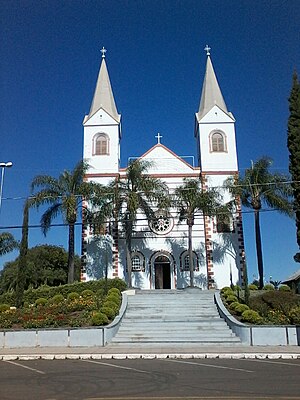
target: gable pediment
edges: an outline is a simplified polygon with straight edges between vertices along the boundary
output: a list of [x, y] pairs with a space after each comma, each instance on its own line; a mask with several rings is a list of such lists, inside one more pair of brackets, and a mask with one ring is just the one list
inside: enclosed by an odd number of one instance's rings
[[199, 113], [196, 113], [196, 117], [198, 121], [198, 123], [222, 123], [235, 122], [235, 120], [231, 112], [226, 112], [222, 110], [219, 106], [215, 105], [203, 116], [199, 119]]
[[138, 159], [141, 160], [145, 160], [149, 161], [153, 163], [149, 170], [149, 174], [190, 174], [195, 172], [195, 168], [190, 165], [190, 164], [163, 145], [162, 144], [158, 144], [153, 147], [147, 152]]
[[95, 125], [114, 125], [119, 124], [119, 121], [118, 121], [102, 108], [101, 108], [97, 111], [91, 116], [86, 115], [84, 119], [83, 124], [84, 126]]

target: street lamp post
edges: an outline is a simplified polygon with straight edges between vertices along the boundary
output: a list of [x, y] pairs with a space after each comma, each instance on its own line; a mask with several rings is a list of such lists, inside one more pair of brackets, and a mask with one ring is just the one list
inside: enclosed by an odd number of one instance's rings
[[1, 214], [2, 199], [3, 187], [4, 181], [4, 177], [5, 169], [8, 168], [12, 167], [13, 163], [9, 161], [10, 162], [0, 162], [1, 173], [0, 190], [0, 212]]

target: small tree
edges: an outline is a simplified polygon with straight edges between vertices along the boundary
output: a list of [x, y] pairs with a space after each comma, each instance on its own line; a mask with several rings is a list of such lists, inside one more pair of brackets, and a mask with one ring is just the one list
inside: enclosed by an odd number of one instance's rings
[[[42, 230], [45, 235], [48, 231], [54, 218], [61, 214], [69, 229], [68, 250], [68, 283], [73, 283], [74, 279], [74, 260], [75, 238], [75, 226], [78, 216], [79, 209], [83, 198], [89, 198], [93, 192], [93, 184], [89, 184], [83, 180], [86, 172], [89, 167], [86, 162], [80, 161], [71, 172], [66, 170], [57, 178], [45, 175], [36, 176], [32, 183], [33, 198], [31, 200], [31, 205], [38, 208], [42, 205], [46, 204], [51, 206], [42, 214], [41, 221]], [[35, 193], [35, 188], [43, 188], [39, 191]]]
[[[290, 115], [288, 121], [288, 136], [287, 143], [290, 155], [289, 156], [289, 170], [291, 174], [292, 178], [292, 184], [294, 199], [294, 207], [296, 219], [296, 231], [297, 243], [300, 248], [300, 86], [296, 71], [294, 72], [293, 79], [293, 83], [289, 99], [289, 107]], [[295, 261], [300, 262], [300, 253], [295, 254]]]
[[227, 206], [222, 203], [222, 196], [214, 189], [210, 189], [204, 190], [202, 189], [200, 180], [184, 178], [182, 185], [176, 188], [175, 193], [175, 205], [179, 211], [179, 217], [180, 221], [186, 221], [188, 228], [188, 252], [189, 262], [190, 282], [190, 286], [194, 287], [194, 267], [193, 256], [192, 233], [195, 217], [196, 212], [202, 212], [204, 216], [212, 217], [218, 214], [220, 219], [223, 217], [228, 216], [229, 210]]
[[26, 273], [27, 263], [28, 239], [28, 234], [29, 212], [29, 202], [27, 199], [24, 206], [23, 216], [22, 237], [20, 247], [20, 252], [17, 271], [16, 292], [16, 306], [21, 307], [23, 303], [23, 298], [25, 286]]
[[127, 168], [125, 177], [120, 177], [113, 184], [115, 196], [114, 204], [115, 206], [115, 218], [122, 223], [125, 235], [126, 255], [126, 262], [128, 274], [128, 286], [132, 288], [132, 262], [131, 258], [132, 246], [132, 237], [135, 225], [136, 225], [138, 212], [142, 212], [149, 221], [154, 217], [154, 208], [164, 207], [168, 204], [167, 190], [166, 185], [158, 179], [152, 177], [146, 174], [152, 165], [151, 162], [143, 160], [134, 160]]
[[234, 196], [240, 197], [243, 206], [250, 208], [254, 211], [255, 225], [255, 231], [258, 271], [259, 275], [259, 287], [262, 289], [264, 285], [263, 280], [263, 274], [264, 270], [263, 265], [262, 244], [260, 226], [260, 213], [263, 204], [272, 209], [292, 217], [293, 213], [291, 199], [292, 192], [288, 177], [281, 174], [272, 174], [269, 169], [272, 164], [272, 159], [265, 157], [255, 162], [252, 166], [245, 171], [244, 177], [234, 178], [230, 178], [226, 181], [225, 185]]

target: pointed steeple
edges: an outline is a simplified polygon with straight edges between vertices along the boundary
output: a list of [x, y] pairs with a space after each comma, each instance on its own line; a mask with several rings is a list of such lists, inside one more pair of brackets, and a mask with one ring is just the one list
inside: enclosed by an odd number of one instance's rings
[[233, 118], [232, 114], [228, 111], [217, 80], [211, 60], [209, 50], [211, 49], [207, 46], [205, 49], [207, 52], [207, 58], [206, 71], [202, 89], [200, 104], [198, 113], [196, 113], [197, 118], [199, 122], [207, 113], [209, 111], [216, 105], [223, 111], [227, 114], [232, 118]]
[[120, 122], [120, 115], [118, 114], [113, 94], [108, 72], [105, 59], [105, 54], [106, 50], [104, 48], [101, 50], [102, 54], [102, 61], [95, 90], [93, 99], [88, 117], [89, 119], [96, 112], [101, 108], [105, 111], [118, 122]]

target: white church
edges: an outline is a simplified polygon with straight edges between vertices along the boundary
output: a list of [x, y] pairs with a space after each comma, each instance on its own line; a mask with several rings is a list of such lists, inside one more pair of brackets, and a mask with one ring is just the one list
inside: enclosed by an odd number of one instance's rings
[[[204, 189], [208, 187], [219, 187], [221, 191], [223, 183], [227, 178], [238, 174], [238, 169], [234, 118], [227, 108], [215, 74], [210, 55], [210, 48], [206, 45], [207, 60], [199, 108], [195, 115], [195, 132], [186, 133], [186, 139], [194, 140], [197, 147], [198, 159], [197, 166], [191, 165], [162, 144], [160, 133], [156, 137], [158, 142], [138, 159], [152, 161], [148, 174], [160, 179], [168, 185], [169, 193], [183, 183], [183, 178], [200, 179]], [[145, 289], [170, 289], [189, 287], [188, 228], [186, 222], [179, 222], [177, 209], [167, 211], [157, 210], [153, 221], [148, 221], [141, 214], [134, 229], [132, 243], [132, 283], [134, 287]], [[219, 288], [233, 284], [241, 284], [243, 279], [244, 253], [244, 244], [241, 211], [239, 207], [229, 224], [220, 223], [214, 218], [205, 217], [200, 214], [196, 216], [193, 230], [194, 284], [202, 289]], [[105, 185], [118, 177], [125, 177], [126, 168], [120, 168], [120, 155], [123, 139], [121, 133], [121, 116], [118, 112], [105, 59], [105, 49], [103, 49], [100, 70], [89, 114], [84, 117], [84, 142], [83, 157], [91, 165], [86, 175], [86, 180], [100, 183]], [[95, 235], [87, 225], [83, 225], [82, 244], [83, 265], [82, 280], [98, 279], [106, 275], [110, 278], [118, 277], [127, 280], [124, 233], [120, 223], [110, 234]], [[229, 193], [223, 193], [224, 202], [231, 200]]]

